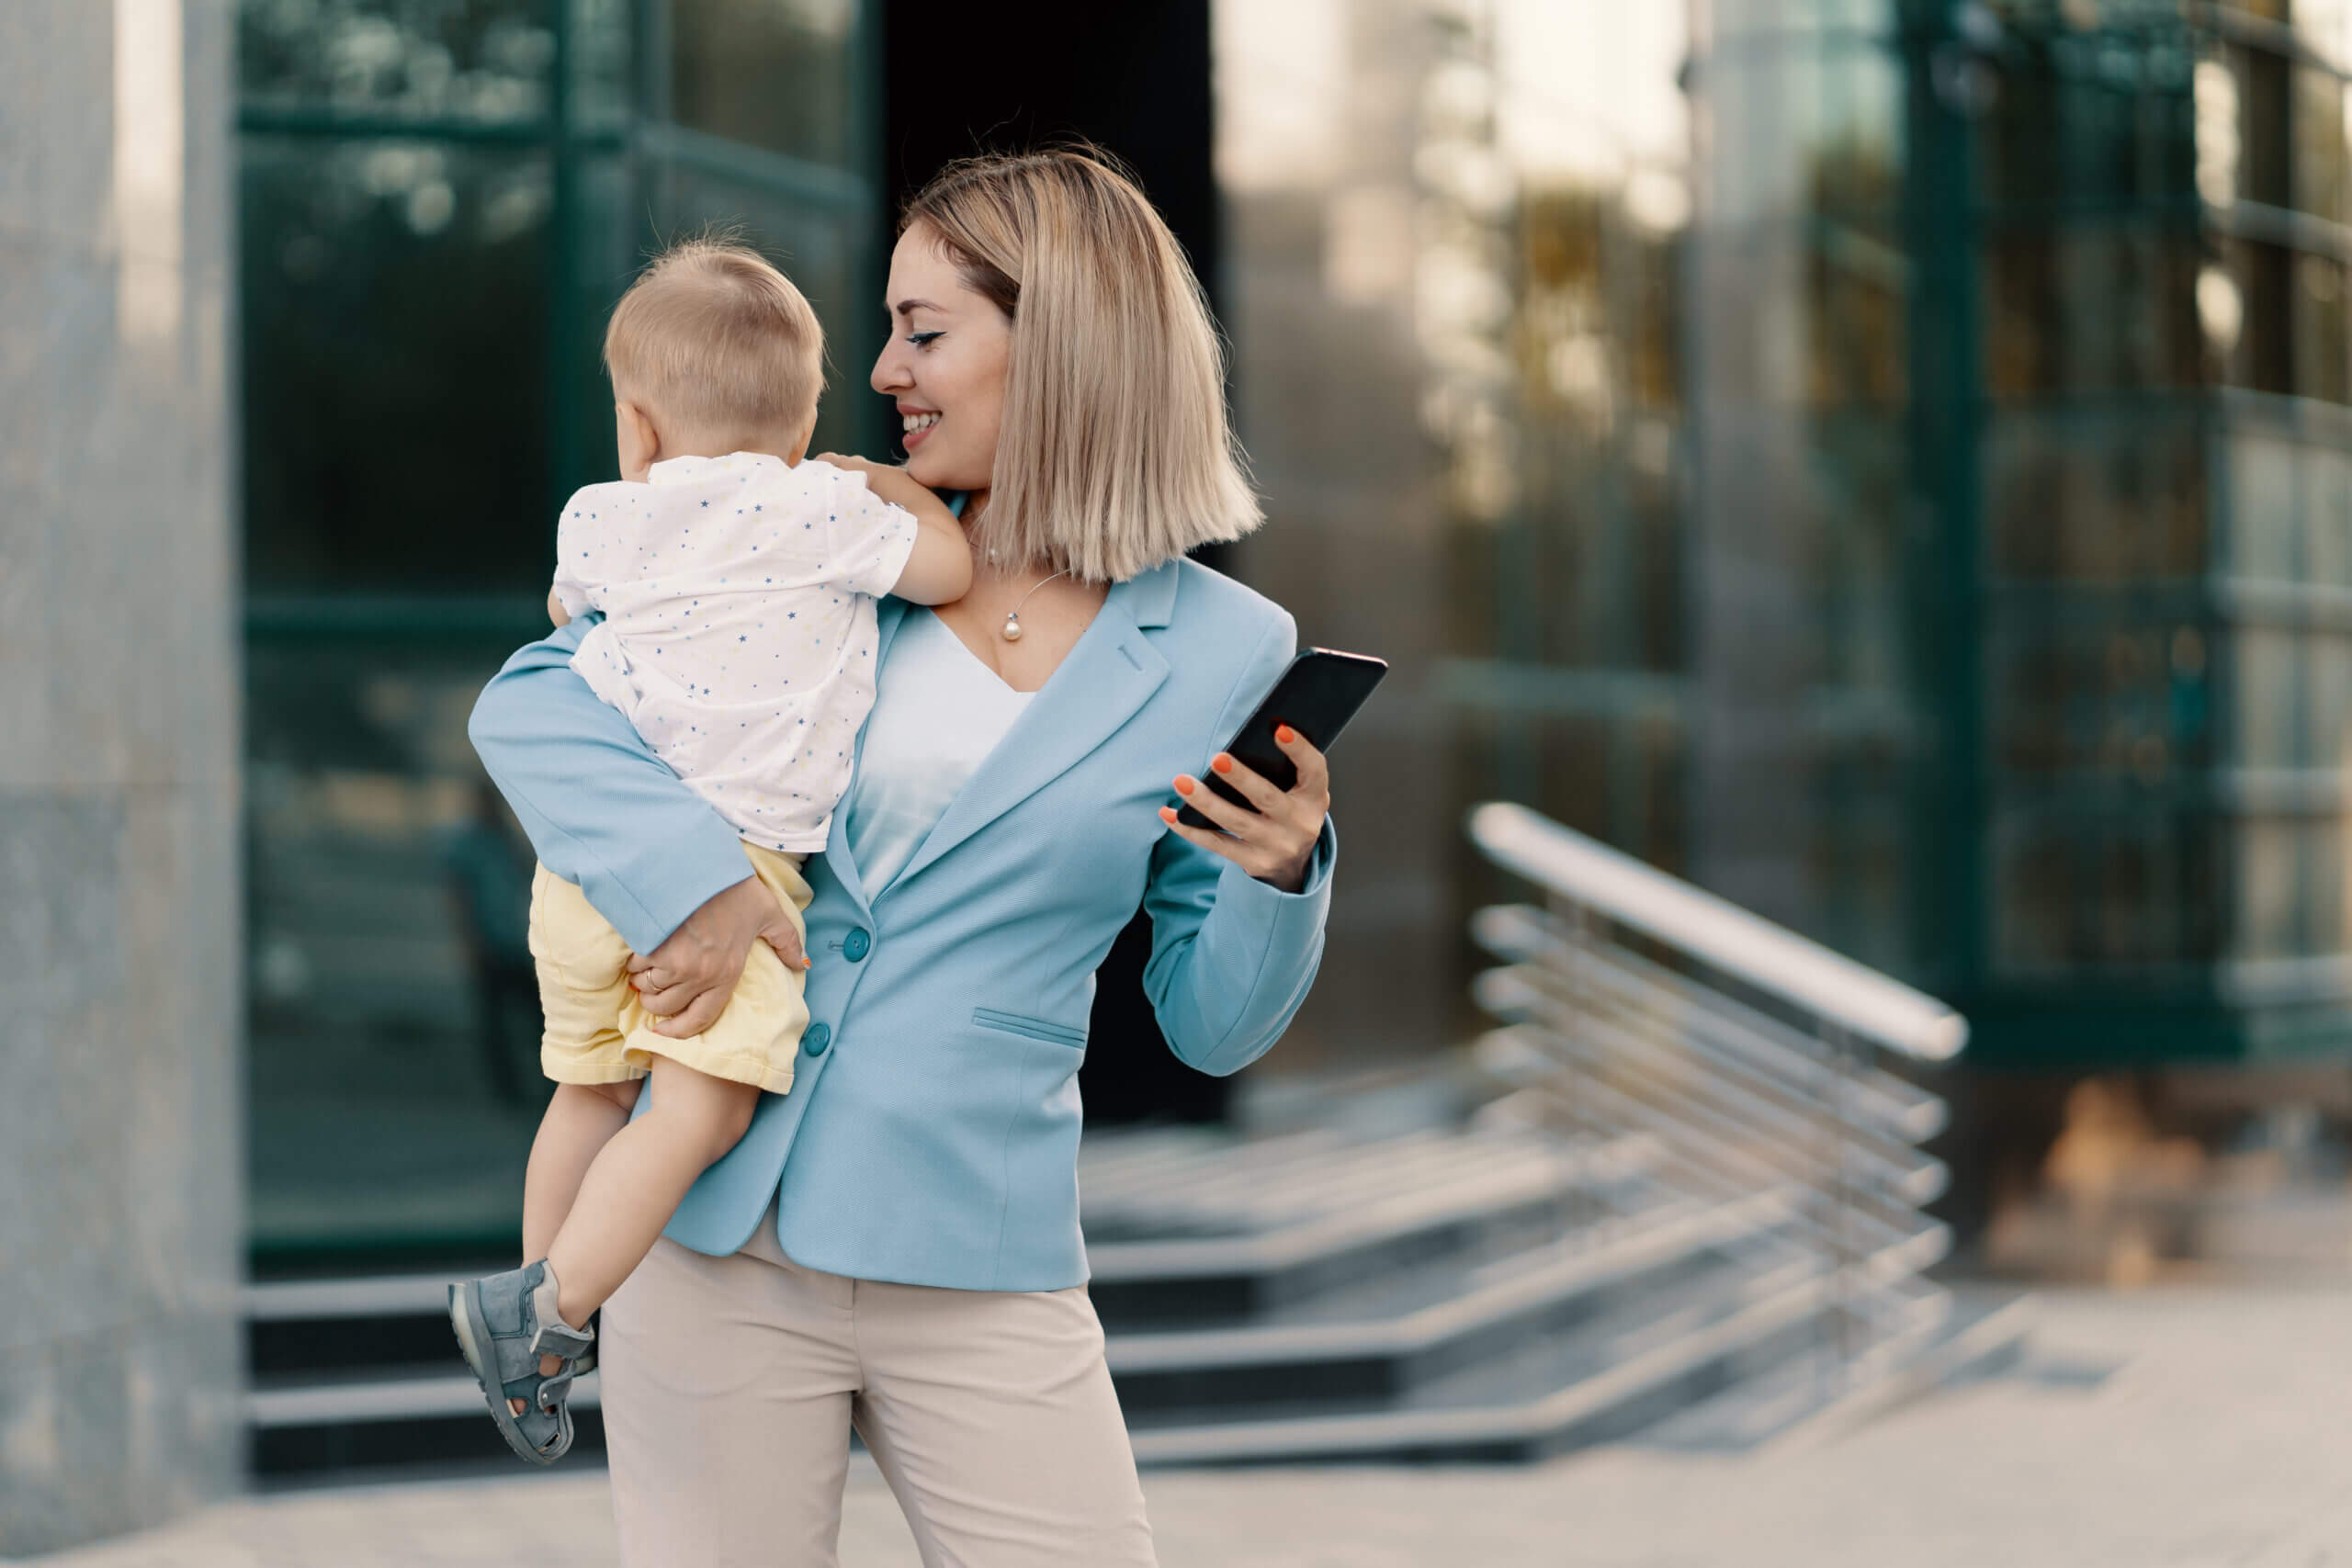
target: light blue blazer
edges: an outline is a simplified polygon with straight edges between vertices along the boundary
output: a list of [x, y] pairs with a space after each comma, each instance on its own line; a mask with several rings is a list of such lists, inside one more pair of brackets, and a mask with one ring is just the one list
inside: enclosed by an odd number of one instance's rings
[[[780, 1244], [798, 1264], [854, 1278], [967, 1289], [1034, 1291], [1067, 1288], [1086, 1280], [1075, 1169], [1081, 1119], [1076, 1072], [1085, 1053], [1094, 972], [1140, 901], [1154, 926], [1145, 985], [1170, 1044], [1191, 1066], [1221, 1076], [1254, 1061], [1276, 1041], [1305, 998], [1321, 955], [1336, 839], [1328, 822], [1302, 893], [1285, 894], [1169, 832], [1157, 814], [1177, 773], [1197, 773], [1270, 687], [1295, 652], [1294, 620], [1275, 604], [1205, 568], [1177, 561], [1115, 586], [1091, 626], [886, 890], [863, 886], [837, 811], [827, 852], [809, 861], [808, 1030], [791, 1092], [763, 1098], [748, 1134], [694, 1187], [667, 1230], [672, 1239], [708, 1255], [739, 1250], [776, 1197]], [[650, 952], [704, 901], [746, 875], [739, 838], [567, 666], [583, 627], [578, 623], [517, 653], [481, 694], [469, 725], [474, 745], [551, 873], [576, 883], [637, 951]], [[880, 610], [880, 657], [885, 662], [906, 606], [891, 599]]]

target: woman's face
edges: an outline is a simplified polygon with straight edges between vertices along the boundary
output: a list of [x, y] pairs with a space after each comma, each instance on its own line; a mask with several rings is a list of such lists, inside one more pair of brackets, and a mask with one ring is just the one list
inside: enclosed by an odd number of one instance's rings
[[896, 400], [910, 476], [933, 489], [983, 491], [990, 487], [1011, 349], [1011, 324], [992, 302], [967, 287], [929, 231], [918, 225], [900, 237], [893, 253], [887, 292], [892, 332], [873, 368], [871, 386]]

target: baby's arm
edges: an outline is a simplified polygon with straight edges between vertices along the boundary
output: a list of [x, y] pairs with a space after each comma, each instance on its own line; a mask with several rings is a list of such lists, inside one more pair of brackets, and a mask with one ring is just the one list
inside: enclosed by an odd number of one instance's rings
[[875, 463], [857, 457], [825, 453], [818, 459], [834, 467], [865, 474], [871, 493], [912, 513], [919, 525], [915, 542], [904, 568], [890, 592], [917, 604], [949, 604], [963, 597], [972, 585], [973, 563], [969, 547], [957, 518], [935, 494], [899, 468]]
[[572, 618], [562, 604], [560, 592], [551, 589], [547, 603], [547, 608], [549, 618], [554, 626], [560, 628], [568, 625]]

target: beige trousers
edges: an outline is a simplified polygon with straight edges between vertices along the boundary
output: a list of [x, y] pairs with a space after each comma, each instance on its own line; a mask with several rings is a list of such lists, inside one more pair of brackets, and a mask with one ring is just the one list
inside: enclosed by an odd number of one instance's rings
[[967, 1292], [860, 1281], [798, 1267], [782, 1256], [771, 1213], [742, 1253], [715, 1259], [662, 1240], [604, 1309], [599, 1366], [621, 1562], [628, 1568], [834, 1568], [852, 1426], [865, 1441], [906, 1516], [926, 1568], [1151, 1568], [1156, 1560], [1128, 1438], [1106, 1368], [1102, 1328], [1083, 1288], [1036, 1293]]

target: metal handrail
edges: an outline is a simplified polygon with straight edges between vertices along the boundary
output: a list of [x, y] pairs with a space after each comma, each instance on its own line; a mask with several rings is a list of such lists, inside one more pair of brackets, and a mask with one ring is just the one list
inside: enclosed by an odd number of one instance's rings
[[1589, 1144], [1640, 1134], [1657, 1145], [1657, 1179], [1704, 1202], [1736, 1204], [1767, 1190], [1796, 1195], [1787, 1225], [1757, 1240], [1768, 1269], [1796, 1258], [1825, 1279], [1822, 1324], [1831, 1367], [1848, 1382], [1878, 1374], [1950, 1305], [1945, 1293], [1917, 1277], [1949, 1251], [1950, 1230], [1920, 1211], [1943, 1190], [1944, 1167], [1917, 1147], [1945, 1126], [1943, 1101], [1875, 1059], [1881, 1050], [1913, 1064], [1947, 1062], [1966, 1042], [1966, 1022], [1937, 999], [1517, 806], [1484, 805], [1470, 814], [1469, 833], [1488, 858], [1542, 889], [1542, 905], [1505, 905], [1478, 911], [1470, 932], [1503, 963], [1477, 977], [1473, 997], [1504, 1024], [1481, 1041], [1481, 1058], [1521, 1088], [1505, 1111]]
[[1967, 1041], [1967, 1024], [1952, 1009], [1905, 984], [1514, 804], [1479, 806], [1469, 815], [1469, 836], [1496, 863], [1643, 935], [1670, 945], [1751, 987], [1781, 998], [1857, 1035], [1919, 1060], [1940, 1063], [1959, 1055]]

